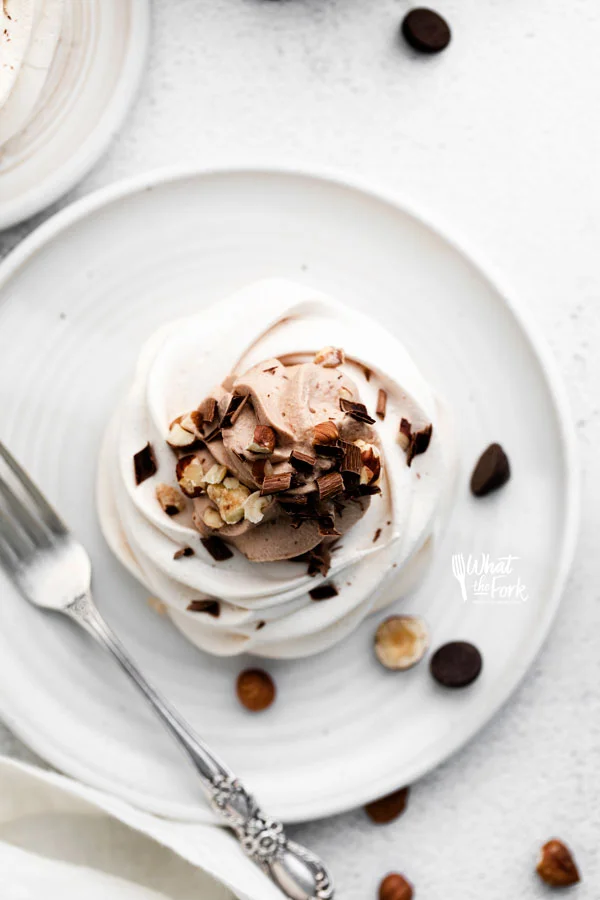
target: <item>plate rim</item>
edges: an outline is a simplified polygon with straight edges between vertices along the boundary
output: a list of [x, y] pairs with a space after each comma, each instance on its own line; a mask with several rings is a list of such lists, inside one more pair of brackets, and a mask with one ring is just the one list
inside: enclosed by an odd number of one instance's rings
[[[516, 299], [516, 292], [508, 291], [503, 280], [480, 252], [470, 252], [466, 239], [449, 235], [428, 211], [417, 209], [397, 191], [389, 190], [356, 175], [323, 167], [254, 163], [250, 165], [180, 165], [156, 168], [97, 189], [55, 213], [37, 227], [0, 262], [0, 293], [14, 275], [39, 251], [77, 222], [111, 204], [152, 188], [188, 179], [269, 175], [314, 180], [360, 194], [410, 218], [418, 225], [427, 229], [458, 254], [479, 277], [493, 288], [516, 323], [539, 365], [555, 412], [563, 459], [564, 509], [561, 542], [553, 587], [547, 599], [536, 631], [517, 667], [496, 689], [484, 713], [471, 717], [467, 727], [440, 752], [437, 747], [427, 756], [421, 756], [404, 777], [405, 782], [412, 784], [455, 755], [489, 724], [519, 687], [543, 647], [556, 616], [573, 560], [579, 534], [581, 497], [580, 466], [575, 430], [565, 385], [555, 360], [531, 313]], [[140, 790], [119, 787], [90, 770], [85, 762], [70, 754], [48, 747], [29, 724], [22, 724], [3, 708], [0, 693], [0, 714], [13, 732], [38, 754], [60, 770], [82, 778], [86, 783], [120, 797], [149, 812], [186, 821], [215, 821], [210, 810], [171, 802], [150, 802]], [[320, 794], [295, 803], [282, 818], [291, 823], [310, 821], [346, 812], [397, 789], [397, 779], [386, 774], [366, 780], [347, 800], [343, 796], [327, 797], [322, 804]]]
[[40, 183], [29, 187], [21, 196], [0, 205], [0, 232], [15, 226], [48, 208], [80, 183], [104, 155], [124, 122], [139, 90], [145, 70], [150, 47], [151, 16], [150, 0], [128, 0], [131, 10], [131, 27], [120, 77], [108, 102], [104, 107], [94, 127], [74, 154]]

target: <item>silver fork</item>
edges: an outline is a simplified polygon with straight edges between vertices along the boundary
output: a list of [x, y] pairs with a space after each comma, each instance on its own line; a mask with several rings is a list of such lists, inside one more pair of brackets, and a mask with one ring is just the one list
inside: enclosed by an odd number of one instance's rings
[[179, 714], [146, 679], [98, 612], [91, 595], [91, 563], [86, 551], [76, 540], [33, 482], [1, 442], [0, 457], [11, 472], [11, 480], [18, 492], [0, 475], [0, 563], [25, 597], [36, 606], [65, 614], [88, 632], [105, 650], [109, 651], [148, 701], [162, 722], [186, 753], [196, 770], [211, 807], [234, 832], [246, 854], [293, 900], [332, 900], [334, 893], [333, 883], [325, 866], [314, 853], [286, 837], [282, 824], [266, 816], [232, 771], [215, 755]]

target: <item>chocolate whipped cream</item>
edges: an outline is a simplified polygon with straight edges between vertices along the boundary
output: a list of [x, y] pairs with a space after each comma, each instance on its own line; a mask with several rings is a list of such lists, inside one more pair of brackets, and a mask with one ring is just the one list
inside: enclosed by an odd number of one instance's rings
[[[216, 535], [234, 546], [252, 562], [271, 562], [298, 557], [323, 543], [331, 543], [346, 532], [366, 513], [372, 494], [380, 492], [380, 448], [372, 420], [361, 402], [355, 382], [338, 367], [345, 361], [342, 350], [327, 348], [305, 362], [301, 358], [267, 359], [218, 386], [196, 411], [194, 431], [209, 440], [194, 454], [184, 456], [184, 465], [179, 465], [180, 483], [186, 487], [186, 470], [195, 472], [194, 524], [204, 538]], [[174, 424], [177, 431], [195, 420], [184, 413]], [[203, 411], [210, 410], [211, 422], [205, 422]]]

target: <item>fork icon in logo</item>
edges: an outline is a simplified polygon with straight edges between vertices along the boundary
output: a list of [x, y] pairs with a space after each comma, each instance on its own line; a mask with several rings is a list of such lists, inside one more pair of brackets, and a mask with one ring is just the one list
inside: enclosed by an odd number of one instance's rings
[[461, 591], [463, 602], [467, 602], [466, 579], [466, 567], [464, 557], [462, 553], [452, 555], [452, 567], [453, 575], [459, 583]]

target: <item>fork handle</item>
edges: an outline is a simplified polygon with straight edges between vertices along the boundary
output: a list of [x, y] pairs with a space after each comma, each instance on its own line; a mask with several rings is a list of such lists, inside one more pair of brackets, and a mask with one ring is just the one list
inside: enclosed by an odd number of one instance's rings
[[84, 594], [63, 611], [94, 637], [99, 644], [112, 655], [149, 702], [158, 716], [189, 757], [197, 772], [211, 807], [225, 824], [233, 830], [244, 851], [280, 888], [292, 900], [332, 900], [334, 893], [333, 883], [324, 865], [318, 857], [306, 848], [288, 839], [280, 822], [265, 816], [253, 797], [225, 764], [221, 762], [178, 713], [145, 678], [120, 642], [98, 612], [90, 594]]

